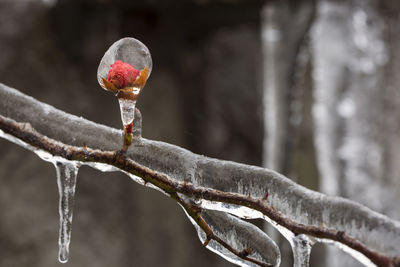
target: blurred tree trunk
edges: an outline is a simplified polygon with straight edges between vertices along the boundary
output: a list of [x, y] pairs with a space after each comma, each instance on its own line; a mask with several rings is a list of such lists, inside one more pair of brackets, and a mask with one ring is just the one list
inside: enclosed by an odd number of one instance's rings
[[[398, 219], [400, 215], [398, 208], [400, 187], [398, 167], [393, 163], [399, 161], [399, 119], [400, 112], [398, 82], [393, 67], [398, 66], [397, 40], [391, 37], [398, 30], [390, 14], [384, 13], [379, 1], [320, 1], [318, 8], [318, 18], [315, 24], [313, 34], [313, 44], [315, 99], [314, 110], [316, 145], [318, 156], [318, 163], [321, 174], [321, 192], [343, 196], [357, 201], [373, 209]], [[332, 266], [351, 266], [357, 264], [330, 252], [328, 259]]]
[[[296, 2], [296, 7], [291, 0], [267, 4], [264, 10], [263, 30], [264, 72], [265, 133], [264, 146], [264, 161], [266, 166], [284, 173], [311, 188], [319, 186], [321, 191], [328, 194], [344, 196], [360, 202], [373, 209], [384, 213], [393, 218], [399, 219], [400, 213], [396, 206], [399, 202], [400, 182], [399, 162], [400, 130], [400, 92], [397, 71], [399, 64], [399, 18], [395, 15], [399, 8], [397, 1], [317, 1], [315, 20], [301, 20], [302, 16], [313, 16], [313, 12], [305, 12], [307, 6], [315, 8], [309, 1]], [[338, 256], [336, 250], [330, 248], [325, 266], [358, 266], [359, 264], [349, 257]]]

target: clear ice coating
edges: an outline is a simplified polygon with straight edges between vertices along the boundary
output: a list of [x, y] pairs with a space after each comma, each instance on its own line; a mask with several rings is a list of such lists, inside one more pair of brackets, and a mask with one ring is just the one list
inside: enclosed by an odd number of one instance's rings
[[55, 161], [54, 164], [56, 168], [57, 176], [57, 180], [59, 195], [59, 212], [60, 218], [59, 241], [59, 253], [58, 258], [61, 263], [67, 263], [69, 256], [69, 246], [71, 238], [71, 234], [73, 211], [74, 200], [78, 168], [77, 163]]
[[123, 125], [127, 125], [133, 122], [134, 118], [134, 113], [136, 102], [136, 100], [122, 99], [118, 99], [120, 107], [121, 117], [123, 124]]
[[[246, 195], [256, 198], [263, 198], [267, 189], [270, 194], [266, 202], [273, 208], [294, 222], [312, 226], [325, 226], [326, 228], [344, 232], [377, 252], [389, 257], [394, 257], [400, 255], [400, 223], [354, 202], [342, 198], [327, 196], [298, 185], [279, 174], [267, 169], [214, 159], [194, 154], [189, 151], [170, 144], [141, 138], [139, 143], [133, 143], [135, 149], [127, 151], [127, 155], [138, 163], [151, 169], [168, 175], [173, 181], [183, 183], [190, 183], [197, 187], [213, 188], [218, 190]], [[38, 101], [0, 83], [0, 97], [5, 101], [0, 101], [0, 115], [17, 121], [30, 122], [23, 125], [26, 129], [34, 128], [42, 134], [70, 145], [80, 146], [85, 142], [89, 147], [107, 150], [119, 150], [122, 132], [66, 113]], [[293, 239], [294, 233], [272, 221], [258, 211], [234, 205], [210, 201], [202, 198], [191, 200], [205, 209], [218, 210], [246, 219], [253, 218], [262, 218], [271, 223], [289, 240]], [[62, 158], [53, 156], [47, 152], [39, 150], [14, 136], [6, 133], [0, 129], [0, 136], [24, 148], [34, 152], [45, 161], [53, 162], [57, 161], [67, 164], [77, 164], [88, 165], [101, 171], [124, 171], [102, 163], [76, 162], [69, 162]], [[373, 265], [365, 256], [340, 243], [325, 239], [315, 239], [309, 236], [312, 241], [330, 243], [346, 252], [367, 266]], [[233, 245], [243, 243], [245, 239], [236, 232], [232, 234], [224, 230], [218, 234], [220, 228], [214, 227], [216, 234]], [[230, 220], [232, 228], [241, 225], [246, 221], [235, 218]], [[132, 179], [140, 184], [151, 185], [133, 175], [129, 175]], [[258, 236], [254, 233], [247, 236], [248, 241]], [[89, 133], [100, 133], [93, 138]], [[207, 223], [213, 224], [207, 217]], [[250, 265], [243, 263], [236, 263], [240, 265]], [[64, 123], [60, 128], [60, 121]], [[236, 257], [231, 260], [236, 262]], [[39, 119], [45, 117], [45, 121]]]
[[308, 267], [309, 265], [310, 254], [311, 254], [312, 243], [308, 237], [302, 234], [296, 236], [293, 236], [291, 243], [290, 241], [290, 243], [292, 247], [294, 262], [293, 266], [296, 267]]
[[[279, 248], [272, 239], [271, 239], [262, 231], [254, 225], [229, 214], [224, 212], [209, 210], [204, 210], [200, 212], [202, 217], [210, 227], [215, 235], [220, 238], [235, 250], [241, 252], [251, 248], [251, 250], [248, 257], [262, 263], [266, 266], [279, 266], [281, 261]], [[229, 250], [218, 242], [211, 240], [206, 247], [210, 250], [236, 265], [243, 266], [260, 266], [257, 264], [243, 259], [234, 254]], [[197, 230], [200, 241], [204, 244], [207, 238], [205, 233], [187, 213], [186, 214]]]
[[143, 43], [138, 40], [134, 38], [126, 37], [114, 43], [106, 52], [100, 62], [97, 73], [98, 82], [103, 88], [107, 90], [103, 85], [102, 78], [107, 79], [109, 71], [111, 66], [115, 61], [120, 60], [131, 65], [135, 69], [140, 71], [147, 67], [148, 67], [150, 76], [152, 68], [152, 61], [150, 53], [147, 47]]
[[150, 53], [147, 47], [142, 43], [136, 39], [128, 37], [116, 42], [107, 50], [100, 63], [98, 68], [97, 77], [99, 83], [103, 89], [110, 91], [118, 97], [121, 111], [121, 116], [124, 126], [130, 124], [133, 120], [136, 101], [140, 92], [143, 88], [152, 70], [152, 61]]

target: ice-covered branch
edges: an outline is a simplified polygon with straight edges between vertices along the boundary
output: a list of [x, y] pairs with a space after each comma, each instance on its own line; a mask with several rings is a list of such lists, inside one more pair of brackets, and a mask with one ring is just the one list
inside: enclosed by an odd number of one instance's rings
[[[214, 214], [207, 209], [227, 212], [243, 218], [263, 218], [275, 225], [293, 244], [299, 234], [305, 235], [311, 242], [329, 242], [340, 243], [342, 248], [350, 250], [352, 255], [365, 263], [372, 262], [380, 266], [400, 266], [400, 223], [368, 209], [361, 205], [342, 198], [330, 197], [307, 189], [294, 183], [276, 172], [267, 169], [204, 157], [173, 145], [145, 139], [140, 137], [140, 126], [135, 129], [135, 137], [132, 145], [125, 154], [118, 153], [122, 140], [122, 132], [63, 112], [23, 94], [16, 90], [0, 84], [0, 108], [2, 136], [16, 142], [28, 144], [32, 150], [39, 149], [61, 158], [89, 164], [101, 169], [122, 170], [141, 183], [151, 184], [171, 196], [176, 196], [179, 201], [193, 220], [198, 216], [213, 230], [214, 238], [198, 226], [199, 237], [213, 250], [234, 262], [241, 264], [253, 264], [245, 259], [250, 257], [267, 265], [279, 265], [279, 252], [274, 249], [275, 244], [263, 233], [254, 229], [250, 224], [221, 212]], [[231, 242], [222, 249], [218, 239]], [[140, 125], [140, 116], [136, 116], [135, 126]], [[235, 226], [225, 229], [220, 223]], [[233, 255], [229, 247], [240, 253]]]

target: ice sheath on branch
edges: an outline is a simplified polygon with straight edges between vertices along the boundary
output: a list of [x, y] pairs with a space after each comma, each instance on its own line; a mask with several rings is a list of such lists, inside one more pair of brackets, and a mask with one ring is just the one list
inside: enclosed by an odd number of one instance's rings
[[[31, 146], [41, 147], [54, 155], [82, 161], [90, 161], [93, 166], [99, 163], [111, 165], [110, 169], [117, 168], [143, 178], [168, 194], [175, 197], [181, 205], [185, 205], [192, 211], [199, 210], [192, 219], [198, 216], [211, 226], [216, 239], [209, 238], [203, 228], [199, 233], [200, 237], [212, 242], [219, 238], [229, 238], [229, 233], [213, 222], [228, 222], [239, 229], [243, 220], [229, 217], [218, 218], [202, 213], [209, 209], [223, 211], [245, 218], [263, 218], [273, 222], [289, 240], [300, 234], [304, 234], [313, 242], [335, 242], [345, 245], [353, 250], [352, 255], [367, 264], [372, 262], [380, 266], [400, 266], [400, 223], [358, 204], [342, 198], [331, 197], [309, 190], [270, 170], [201, 156], [179, 147], [164, 143], [140, 138], [140, 128], [134, 128], [135, 140], [124, 156], [114, 152], [119, 149], [123, 132], [66, 113], [49, 106], [4, 85], [0, 84], [0, 113], [1, 117], [0, 129], [11, 139], [10, 134], [25, 142], [32, 141]], [[262, 242], [250, 242], [261, 238], [265, 243], [268, 239], [248, 227], [248, 244], [239, 238], [237, 233], [232, 235], [238, 240], [227, 244], [237, 252], [236, 258], [241, 265], [252, 264], [242, 259], [254, 253], [256, 259], [261, 261], [272, 260], [272, 256], [266, 251], [257, 250]], [[225, 255], [227, 251], [215, 246], [218, 253]], [[278, 265], [280, 260], [276, 260], [269, 265]], [[136, 116], [138, 121], [134, 125], [139, 125], [140, 116]], [[31, 127], [16, 122], [29, 123]], [[28, 135], [33, 136], [37, 139], [28, 139]], [[87, 145], [88, 149], [82, 148], [83, 144]], [[266, 191], [270, 195], [265, 199]], [[96, 132], [96, 137], [90, 134]], [[279, 255], [274, 252], [275, 258]]]

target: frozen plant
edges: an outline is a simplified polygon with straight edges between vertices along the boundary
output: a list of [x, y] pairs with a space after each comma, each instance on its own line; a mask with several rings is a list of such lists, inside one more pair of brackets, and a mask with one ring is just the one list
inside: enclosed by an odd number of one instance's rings
[[125, 151], [132, 142], [132, 137], [134, 113], [135, 107], [139, 94], [145, 85], [150, 75], [152, 68], [152, 61], [150, 53], [147, 47], [141, 42], [133, 38], [127, 37], [115, 42], [106, 52], [101, 60], [98, 68], [97, 77], [99, 83], [104, 89], [113, 93], [118, 98], [125, 135], [122, 151]]
[[[71, 115], [40, 102], [0, 83], [0, 133], [1, 137], [34, 152], [42, 159], [53, 163], [57, 168], [60, 196], [60, 261], [64, 262], [68, 259], [73, 198], [78, 168], [83, 164], [102, 171], [121, 171], [140, 184], [155, 188], [173, 199], [182, 207], [197, 231], [199, 238], [207, 248], [239, 266], [279, 266], [281, 260], [279, 248], [265, 233], [244, 219], [262, 218], [282, 233], [292, 246], [296, 266], [308, 266], [310, 253], [314, 244], [318, 242], [332, 243], [368, 266], [400, 266], [400, 223], [354, 202], [342, 198], [332, 197], [304, 188], [280, 174], [268, 169], [205, 157], [176, 146], [143, 138], [138, 134], [139, 142], [132, 142], [132, 130], [140, 134], [141, 116], [134, 104], [151, 71], [151, 59], [147, 49], [137, 39], [125, 38], [112, 45], [100, 63], [98, 79], [103, 88], [116, 94], [119, 99], [132, 101], [128, 111], [122, 110], [124, 132]], [[124, 50], [144, 56], [137, 62]], [[123, 154], [120, 151], [120, 139], [124, 136]]]

